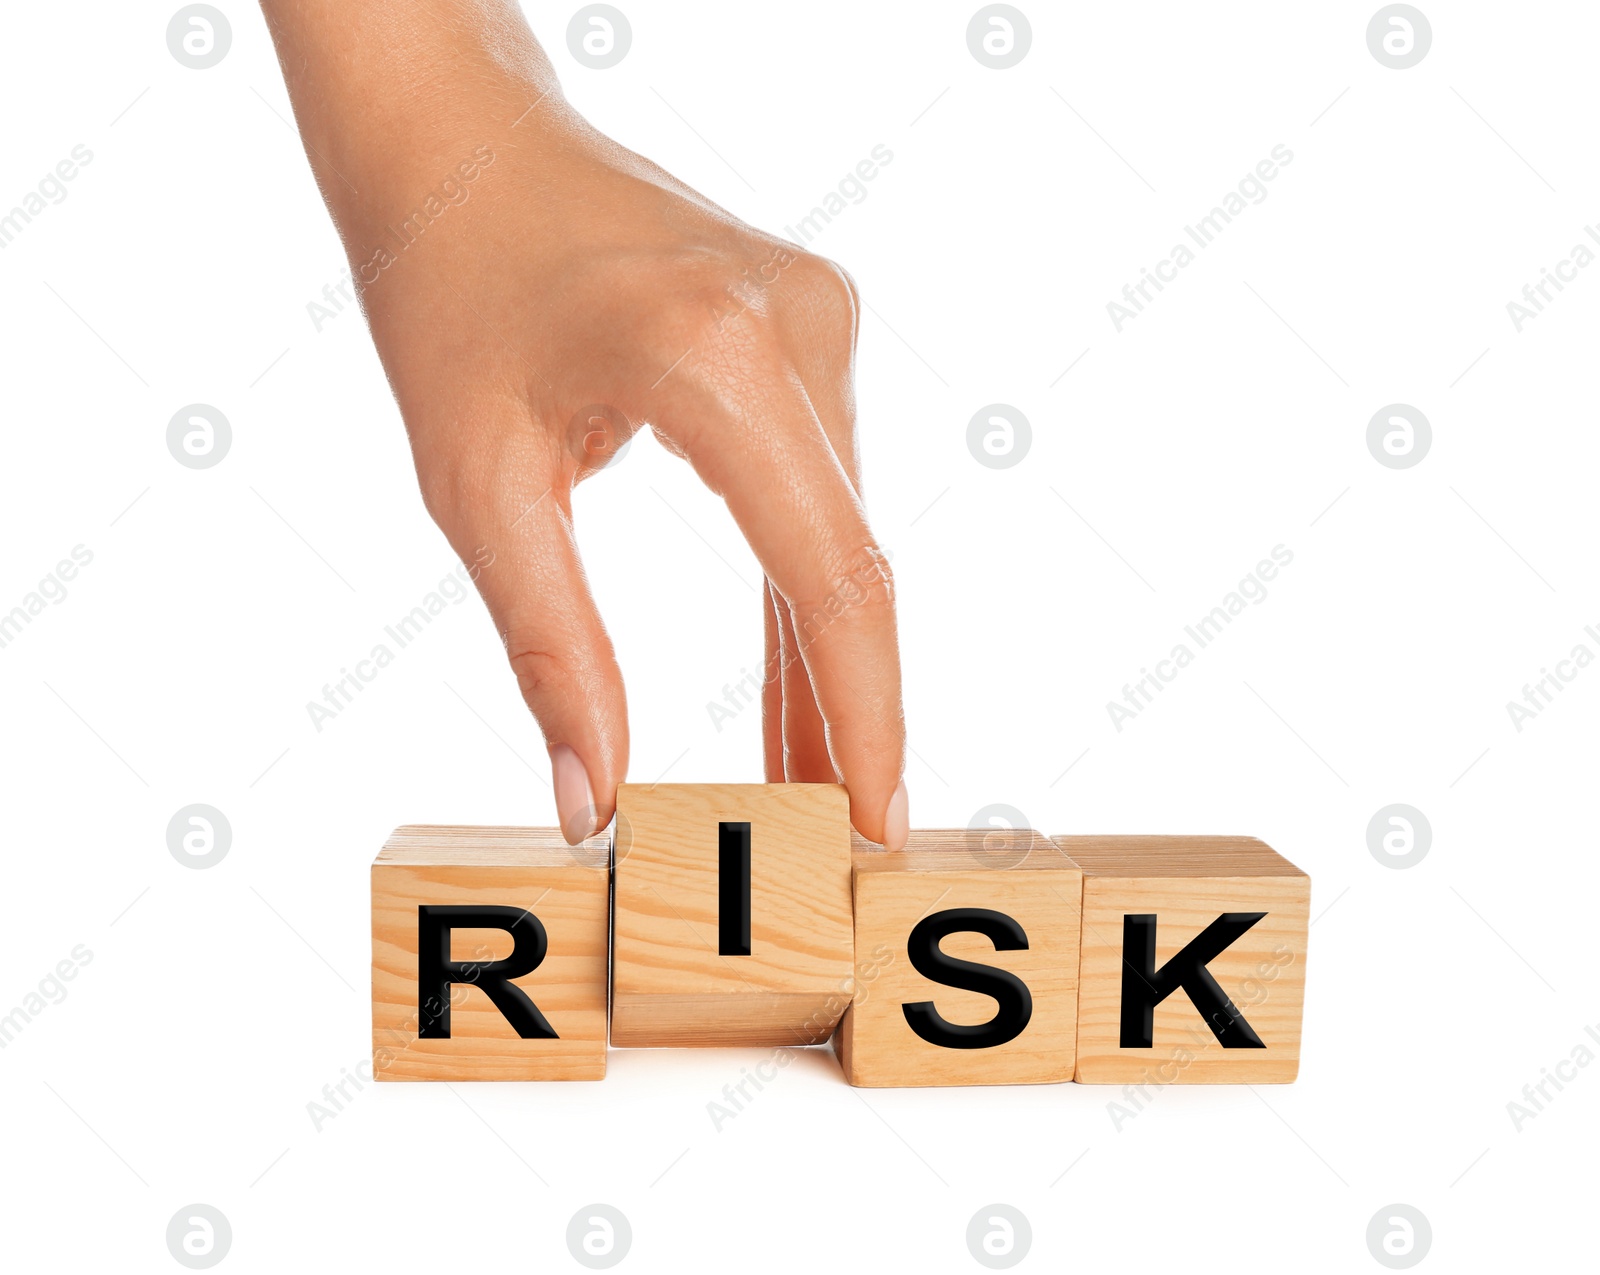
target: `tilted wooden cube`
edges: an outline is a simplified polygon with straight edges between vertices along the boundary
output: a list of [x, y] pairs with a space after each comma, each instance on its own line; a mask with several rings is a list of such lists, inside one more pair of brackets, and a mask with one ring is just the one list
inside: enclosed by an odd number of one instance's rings
[[853, 870], [856, 955], [855, 997], [833, 1040], [846, 1077], [852, 1085], [876, 1087], [1068, 1082], [1074, 1074], [1082, 873], [1070, 857], [1043, 835], [1025, 830], [992, 831], [913, 831], [903, 852], [858, 847]]
[[610, 845], [600, 838], [569, 848], [558, 829], [416, 826], [397, 828], [372, 865], [372, 1009], [375, 1076], [388, 1080], [580, 1080], [604, 1078], [606, 1068], [606, 989]]
[[1240, 837], [1054, 837], [1084, 873], [1076, 1080], [1090, 1084], [1285, 1083], [1295, 1079], [1298, 1069], [1305, 978], [1310, 878], [1260, 840]]
[[827, 1040], [848, 1002], [853, 963], [848, 802], [843, 786], [790, 784], [624, 784], [618, 789], [615, 837], [611, 1040], [617, 1046], [806, 1045]]

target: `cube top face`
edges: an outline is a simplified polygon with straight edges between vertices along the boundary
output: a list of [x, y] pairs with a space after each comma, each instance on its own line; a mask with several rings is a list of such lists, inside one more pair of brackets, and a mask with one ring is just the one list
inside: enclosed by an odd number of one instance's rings
[[485, 826], [412, 825], [395, 828], [374, 862], [382, 864], [507, 867], [580, 867], [603, 871], [610, 868], [610, 838], [598, 836], [569, 847], [559, 829]]
[[620, 786], [615, 837], [612, 1041], [618, 1045], [810, 1044], [827, 1038], [847, 1002], [853, 959], [848, 799], [842, 786], [789, 784]]
[[606, 845], [595, 840], [571, 849], [554, 829], [398, 828], [372, 866], [372, 993], [374, 1073], [384, 1080], [552, 1080], [604, 1078], [606, 1058], [606, 989], [609, 883]]
[[[913, 832], [903, 852], [858, 849], [853, 858], [857, 964], [853, 1003], [834, 1040], [846, 1077], [853, 1085], [875, 1087], [1061, 1082], [1072, 1078], [1074, 1072], [1082, 873], [1071, 858], [1040, 835], [1017, 830], [997, 841], [990, 832], [948, 831]], [[969, 969], [951, 972], [950, 961], [971, 963]]]
[[1304, 877], [1303, 872], [1261, 840], [1237, 836], [1154, 836], [1058, 836], [1050, 839], [1082, 867], [1086, 876], [1125, 877], [1246, 877], [1269, 876]]
[[1077, 1079], [1085, 1083], [1162, 1085], [1168, 1083], [1287, 1083], [1298, 1072], [1311, 879], [1265, 844], [1250, 838], [1190, 837], [1060, 837], [1055, 839], [1084, 869], [1082, 946]]
[[888, 852], [852, 833], [853, 872], [907, 872], [961, 871], [965, 869], [1042, 871], [1077, 870], [1079, 866], [1062, 847], [1046, 835], [1027, 829], [958, 829], [914, 830], [901, 851]]

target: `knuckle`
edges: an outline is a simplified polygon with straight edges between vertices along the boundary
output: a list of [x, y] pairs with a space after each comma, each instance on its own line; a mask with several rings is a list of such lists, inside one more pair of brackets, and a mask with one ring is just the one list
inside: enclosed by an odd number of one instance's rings
[[887, 553], [874, 542], [868, 541], [855, 551], [841, 556], [820, 578], [817, 587], [789, 601], [797, 628], [803, 623], [814, 625], [819, 631], [838, 621], [892, 623], [896, 598], [893, 572]]
[[481, 485], [458, 464], [420, 466], [417, 472], [420, 493], [426, 512], [454, 547], [463, 536], [469, 535], [476, 521], [475, 514], [483, 505], [484, 497]]
[[498, 520], [521, 495], [527, 476], [542, 475], [552, 482], [562, 472], [561, 457], [545, 430], [532, 428], [526, 407], [484, 398], [427, 415], [415, 412], [405, 417], [420, 493], [429, 516], [450, 538], [488, 517]]
[[727, 329], [733, 316], [751, 311], [762, 312], [762, 282], [759, 260], [719, 251], [675, 254], [655, 259], [632, 280], [631, 292], [641, 313], [646, 314], [651, 337], [682, 350], [684, 344], [705, 340], [709, 333]]
[[[724, 404], [730, 417], [746, 416], [749, 404], [763, 395], [788, 390], [801, 383], [822, 385], [848, 370], [858, 324], [858, 294], [847, 272], [830, 260], [777, 240], [763, 240], [738, 252], [672, 261], [657, 278], [649, 341], [663, 368], [674, 368], [661, 393], [687, 388], [705, 401]], [[668, 412], [652, 422], [659, 438], [682, 451], [694, 449], [697, 437], [709, 427], [703, 413]]]
[[848, 299], [853, 309], [858, 312], [861, 305], [861, 295], [859, 287], [852, 274], [842, 266], [834, 262], [830, 262], [845, 287]]
[[452, 521], [454, 512], [460, 505], [459, 484], [450, 468], [431, 468], [418, 470], [418, 480], [421, 497], [426, 511], [435, 524], [442, 528]]
[[686, 382], [712, 388], [735, 389], [753, 384], [781, 359], [781, 345], [770, 315], [768, 297], [756, 290], [718, 278], [696, 280], [657, 303], [651, 322], [650, 344], [661, 367], [672, 371], [664, 379], [667, 392]]
[[802, 323], [816, 331], [833, 334], [853, 332], [859, 305], [859, 291], [846, 271], [831, 260], [775, 240], [741, 255], [670, 262], [657, 279], [656, 296], [666, 295], [670, 300], [656, 303], [658, 338], [679, 352], [686, 348], [776, 353], [782, 332]]
[[809, 253], [796, 253], [788, 272], [794, 283], [788, 293], [793, 305], [817, 330], [841, 336], [854, 333], [860, 304], [860, 294], [855, 282], [844, 268], [829, 259]]
[[527, 639], [520, 639], [514, 632], [507, 635], [507, 650], [510, 665], [524, 699], [536, 712], [539, 704], [553, 691], [567, 685], [570, 680], [569, 672], [563, 660]]
[[825, 291], [831, 303], [852, 310], [860, 303], [859, 289], [854, 279], [844, 267], [831, 259], [813, 255], [809, 257], [809, 276], [818, 291]]

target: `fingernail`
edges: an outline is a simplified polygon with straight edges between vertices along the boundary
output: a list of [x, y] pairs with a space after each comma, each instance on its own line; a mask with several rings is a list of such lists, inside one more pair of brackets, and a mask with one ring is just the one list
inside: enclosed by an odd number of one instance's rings
[[558, 818], [565, 841], [575, 846], [594, 833], [596, 812], [593, 791], [586, 771], [576, 752], [567, 744], [556, 744], [550, 751], [552, 764], [553, 786]]
[[887, 851], [897, 851], [903, 848], [909, 835], [908, 792], [903, 779], [897, 787], [888, 805], [885, 817], [885, 829], [884, 846]]

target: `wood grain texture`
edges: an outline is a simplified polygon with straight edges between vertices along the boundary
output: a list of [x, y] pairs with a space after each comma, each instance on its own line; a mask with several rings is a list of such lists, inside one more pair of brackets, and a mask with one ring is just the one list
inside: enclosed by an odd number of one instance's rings
[[[1057, 837], [1053, 840], [1084, 869], [1083, 922], [1076, 1079], [1082, 1083], [1156, 1086], [1171, 1083], [1288, 1083], [1298, 1075], [1311, 879], [1261, 841], [1239, 837]], [[1124, 915], [1156, 914], [1156, 967], [1162, 966], [1223, 913], [1264, 912], [1268, 914], [1205, 966], [1266, 1048], [1224, 1048], [1181, 987], [1155, 1006], [1151, 1049], [1120, 1047]]]
[[[904, 851], [886, 854], [859, 841], [853, 860], [856, 966], [854, 1000], [833, 1039], [846, 1079], [853, 1085], [869, 1087], [1019, 1084], [1068, 1081], [1074, 1075], [1082, 872], [1067, 854], [1042, 835], [1021, 829], [1003, 834], [955, 830], [912, 832]], [[940, 941], [940, 950], [953, 957], [1008, 971], [1027, 984], [1033, 1009], [1026, 1028], [1010, 1042], [984, 1049], [952, 1049], [928, 1042], [911, 1030], [902, 1006], [929, 1000], [948, 1022], [973, 1026], [994, 1018], [998, 1003], [989, 995], [932, 982], [914, 969], [907, 955], [907, 936], [923, 917], [957, 907], [989, 909], [1014, 917], [1026, 934], [1028, 949], [997, 953], [990, 939], [978, 933], [954, 933]]]
[[[840, 785], [661, 785], [622, 785], [618, 792], [615, 854], [611, 1040], [617, 1046], [804, 1045], [827, 1040], [848, 1002], [853, 962], [848, 801]], [[725, 821], [751, 824], [750, 954], [719, 955], [718, 828]]]
[[[557, 829], [415, 826], [397, 828], [372, 865], [372, 993], [374, 1072], [382, 1080], [579, 1080], [604, 1078], [606, 1067], [606, 980], [609, 918], [609, 844], [599, 837], [570, 849]], [[559, 1039], [522, 1039], [480, 988], [464, 983], [452, 985], [449, 1039], [419, 1039], [418, 907], [422, 905], [499, 905], [525, 908], [540, 921], [548, 937], [548, 952], [537, 968], [513, 983], [527, 992]], [[503, 959], [512, 950], [512, 937], [501, 929], [472, 929], [453, 932], [450, 957], [459, 961]]]
[[1055, 843], [1068, 848], [1084, 871], [1107, 876], [1126, 875], [1178, 877], [1201, 876], [1304, 876], [1300, 869], [1263, 842], [1255, 838], [1232, 836], [1175, 836], [1141, 835], [1133, 836], [1081, 836], [1052, 838]]

